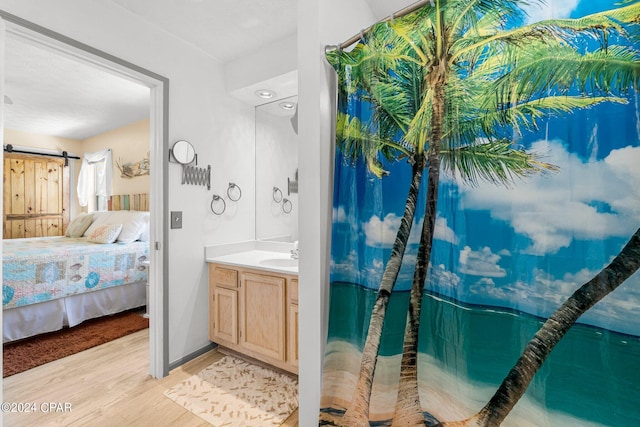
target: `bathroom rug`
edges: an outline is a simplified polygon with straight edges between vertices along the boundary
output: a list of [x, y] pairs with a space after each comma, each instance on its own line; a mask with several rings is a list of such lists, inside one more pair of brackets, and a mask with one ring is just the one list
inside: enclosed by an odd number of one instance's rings
[[227, 355], [181, 383], [165, 391], [165, 396], [216, 427], [229, 426], [240, 427], [279, 426], [298, 408], [298, 381], [290, 376], [264, 367], [254, 365], [238, 358]]

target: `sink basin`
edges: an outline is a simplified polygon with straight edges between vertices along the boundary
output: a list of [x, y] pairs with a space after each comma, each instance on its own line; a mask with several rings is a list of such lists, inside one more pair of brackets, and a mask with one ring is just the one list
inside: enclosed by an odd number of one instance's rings
[[268, 259], [264, 259], [259, 261], [258, 263], [266, 267], [298, 267], [298, 260], [290, 258], [270, 258]]

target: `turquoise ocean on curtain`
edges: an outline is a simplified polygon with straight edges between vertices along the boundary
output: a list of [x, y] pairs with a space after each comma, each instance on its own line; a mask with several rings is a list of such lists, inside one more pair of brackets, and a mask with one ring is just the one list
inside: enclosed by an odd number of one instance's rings
[[339, 89], [337, 118], [328, 339], [324, 361], [320, 425], [367, 426], [636, 426], [640, 421], [640, 174], [640, 103], [637, 92], [640, 76], [640, 2], [611, 0], [532, 1], [516, 0], [436, 0], [406, 16], [375, 25], [352, 50], [333, 50], [326, 55], [338, 74]]

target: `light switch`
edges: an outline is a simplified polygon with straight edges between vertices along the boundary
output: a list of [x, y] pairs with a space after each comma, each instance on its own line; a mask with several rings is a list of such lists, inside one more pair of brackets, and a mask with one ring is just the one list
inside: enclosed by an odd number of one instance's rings
[[171, 229], [181, 229], [182, 227], [182, 211], [172, 211], [171, 214]]

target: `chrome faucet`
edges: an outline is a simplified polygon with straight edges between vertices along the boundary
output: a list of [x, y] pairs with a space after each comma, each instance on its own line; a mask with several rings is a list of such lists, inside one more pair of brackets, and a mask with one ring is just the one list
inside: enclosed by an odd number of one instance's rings
[[294, 241], [293, 248], [290, 252], [291, 254], [291, 258], [294, 259], [298, 259], [299, 255], [298, 241]]

